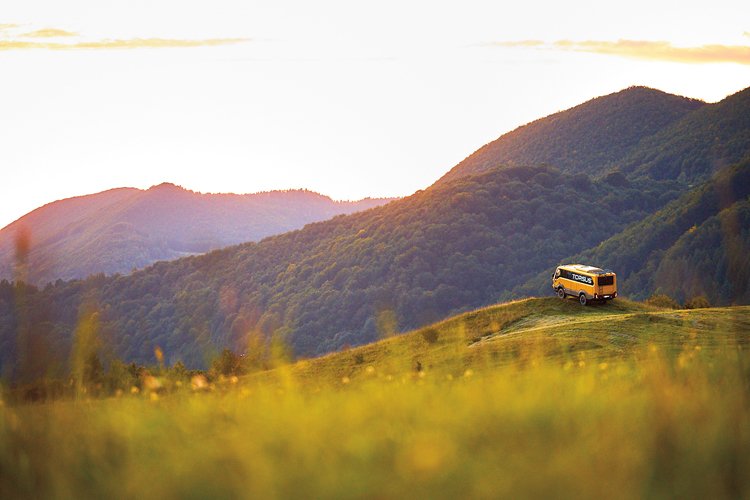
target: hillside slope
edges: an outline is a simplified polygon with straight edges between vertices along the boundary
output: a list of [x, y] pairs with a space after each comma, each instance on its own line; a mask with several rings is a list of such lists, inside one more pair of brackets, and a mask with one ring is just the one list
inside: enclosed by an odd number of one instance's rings
[[[620, 292], [630, 297], [643, 299], [654, 293], [667, 293], [681, 302], [698, 295], [705, 295], [713, 304], [749, 303], [750, 297], [750, 236], [748, 232], [750, 227], [750, 158], [720, 172], [711, 180], [697, 187], [648, 217], [586, 251], [561, 259], [558, 263], [583, 262], [611, 268], [618, 273]], [[550, 293], [549, 278], [553, 269], [549, 267], [508, 296], [524, 296]]]
[[[306, 224], [384, 204], [391, 200], [369, 199], [353, 202], [336, 202], [325, 196], [307, 191], [280, 191], [245, 195], [196, 193], [168, 183], [145, 190], [123, 188], [54, 202], [37, 209], [0, 230], [0, 279], [19, 277], [29, 282], [42, 284], [59, 279], [81, 278], [98, 273], [126, 273], [159, 260], [168, 260], [248, 241], [256, 241], [268, 236], [300, 228]], [[29, 241], [30, 249], [26, 259], [28, 275], [14, 276], [13, 268], [16, 263], [16, 238], [23, 234]]]
[[532, 122], [504, 135], [481, 148], [461, 162], [437, 182], [442, 182], [494, 168], [500, 165], [532, 165], [547, 163], [557, 167], [568, 173], [584, 172], [590, 175], [616, 166], [634, 150], [644, 139], [662, 131], [692, 112], [706, 106], [702, 102], [643, 87], [632, 87], [622, 91], [594, 99], [572, 108]]
[[717, 103], [703, 106], [650, 137], [644, 139], [642, 143], [620, 162], [621, 171], [631, 177], [643, 176], [654, 179], [676, 179], [689, 183], [702, 182], [720, 169], [743, 160], [750, 149], [750, 87], [728, 97]]
[[[461, 314], [407, 333], [348, 350], [298, 362], [287, 368], [296, 379], [306, 383], [342, 385], [342, 380], [353, 383], [370, 379], [373, 373], [396, 376], [423, 370], [441, 375], [462, 376], [467, 369], [490, 372], [498, 366], [535, 359], [559, 362], [586, 360], [596, 362], [631, 359], [649, 347], [656, 347], [671, 357], [695, 345], [713, 352], [744, 346], [750, 347], [750, 306], [684, 310], [662, 309], [627, 300], [616, 300], [605, 305], [581, 306], [575, 301], [551, 297], [526, 299], [500, 304]], [[261, 380], [275, 377], [275, 372], [263, 372], [250, 376]]]

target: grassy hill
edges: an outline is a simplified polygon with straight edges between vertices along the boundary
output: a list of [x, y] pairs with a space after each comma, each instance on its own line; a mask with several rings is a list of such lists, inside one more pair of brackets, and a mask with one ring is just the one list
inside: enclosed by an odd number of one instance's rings
[[[296, 363], [289, 369], [297, 380], [318, 384], [325, 381], [339, 386], [343, 381], [366, 380], [372, 373], [371, 367], [381, 374], [417, 373], [419, 369], [459, 377], [468, 369], [492, 371], [496, 368], [536, 359], [563, 364], [581, 359], [596, 363], [630, 359], [655, 346], [665, 355], [678, 356], [687, 346], [700, 345], [701, 349], [718, 350], [750, 346], [750, 306], [685, 310], [662, 309], [637, 302], [621, 299], [603, 305], [581, 306], [574, 300], [563, 300], [551, 297], [524, 299], [492, 306], [458, 315], [413, 331], [363, 346]], [[272, 372], [260, 374], [261, 378], [273, 376]]]
[[458, 497], [653, 498], [744, 498], [750, 494], [750, 451], [748, 395], [750, 384], [750, 307], [667, 311], [621, 300], [599, 307], [582, 307], [573, 300], [529, 299], [470, 312], [413, 332], [336, 354], [286, 365], [279, 357], [276, 369], [239, 378], [215, 378], [210, 385], [191, 388], [189, 378], [163, 379], [167, 389], [132, 391], [104, 400], [80, 399], [31, 405], [0, 404], [0, 496], [5, 497], [232, 497], [295, 498], [300, 496], [348, 498]]
[[[0, 230], [0, 279], [22, 279], [28, 282], [42, 284], [59, 279], [84, 278], [93, 274], [127, 273], [157, 261], [173, 259], [248, 241], [257, 241], [265, 237], [300, 228], [309, 223], [378, 206], [390, 201], [385, 199], [368, 199], [355, 202], [336, 202], [325, 196], [304, 190], [281, 191], [253, 194], [205, 194], [189, 191], [168, 182], [146, 190], [123, 188], [53, 202], [37, 209]], [[13, 271], [17, 263], [17, 242], [19, 237], [26, 239], [30, 248], [24, 256], [28, 272]]]

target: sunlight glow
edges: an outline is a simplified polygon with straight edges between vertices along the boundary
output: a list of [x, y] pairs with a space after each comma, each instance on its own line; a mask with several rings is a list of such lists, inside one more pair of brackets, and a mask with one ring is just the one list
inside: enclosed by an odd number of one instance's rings
[[475, 149], [524, 123], [632, 85], [642, 85], [713, 102], [750, 85], [748, 24], [750, 5], [744, 1], [636, 3], [611, 7], [589, 0], [522, 5], [475, 0], [453, 4], [385, 1], [370, 5], [334, 0], [307, 2], [165, 0], [158, 2], [32, 0], [4, 6], [0, 27], [0, 107], [0, 138], [3, 181], [0, 185], [0, 228], [46, 202], [121, 186], [146, 188], [167, 180], [200, 192], [244, 192], [303, 187], [341, 199], [406, 195], [428, 186]]

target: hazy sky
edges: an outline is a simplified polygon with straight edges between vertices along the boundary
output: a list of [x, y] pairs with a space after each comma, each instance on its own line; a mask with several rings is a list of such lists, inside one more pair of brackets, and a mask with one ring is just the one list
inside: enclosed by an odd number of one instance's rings
[[0, 12], [0, 228], [45, 202], [120, 186], [148, 187], [166, 180], [202, 192], [243, 192], [304, 187], [341, 199], [406, 195], [429, 185], [481, 145], [526, 122], [632, 85], [644, 85], [713, 102], [750, 85], [750, 3], [746, 0], [600, 2], [400, 1], [104, 0], [6, 0]]

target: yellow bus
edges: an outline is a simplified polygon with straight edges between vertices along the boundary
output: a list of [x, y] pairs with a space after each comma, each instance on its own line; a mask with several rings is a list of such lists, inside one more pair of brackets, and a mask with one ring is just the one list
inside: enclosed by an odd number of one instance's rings
[[580, 303], [584, 305], [591, 301], [604, 301], [611, 300], [617, 297], [617, 289], [616, 274], [610, 270], [606, 270], [596, 267], [578, 264], [569, 264], [557, 267], [553, 276], [552, 283], [553, 288], [561, 299], [571, 296], [577, 297]]

